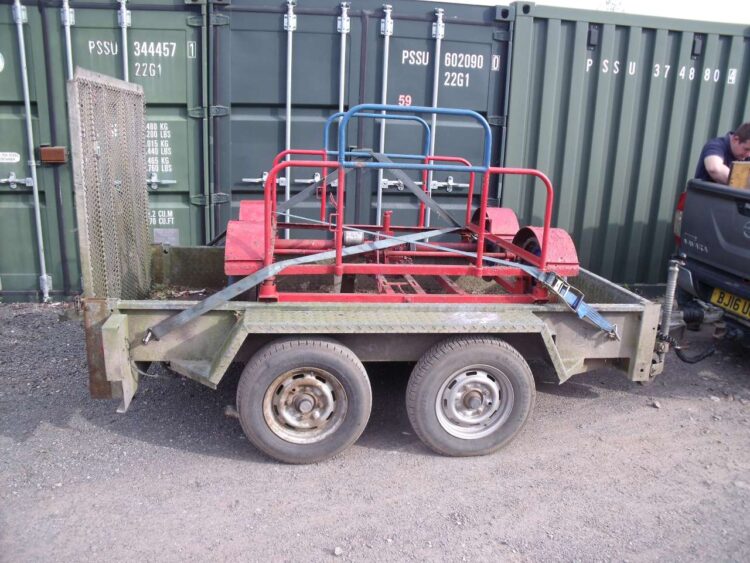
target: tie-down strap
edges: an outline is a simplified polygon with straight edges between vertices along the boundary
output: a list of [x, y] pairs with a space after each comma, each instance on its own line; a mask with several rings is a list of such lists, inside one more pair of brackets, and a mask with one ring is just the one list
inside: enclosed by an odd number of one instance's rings
[[[152, 338], [159, 339], [176, 329], [183, 326], [198, 317], [226, 303], [235, 297], [249, 290], [288, 267], [303, 264], [325, 261], [336, 257], [336, 249], [315, 254], [299, 257], [275, 263], [265, 267], [201, 301], [200, 303], [164, 320], [147, 330], [142, 343], [147, 344]], [[353, 246], [342, 248], [342, 256], [348, 256], [375, 251], [439, 236], [458, 230], [457, 228], [446, 228], [422, 232], [396, 237], [389, 237]]]

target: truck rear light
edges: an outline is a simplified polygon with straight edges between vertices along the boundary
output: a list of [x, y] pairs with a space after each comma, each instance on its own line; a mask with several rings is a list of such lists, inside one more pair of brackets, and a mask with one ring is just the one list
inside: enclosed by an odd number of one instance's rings
[[683, 192], [679, 197], [675, 212], [673, 224], [673, 231], [675, 238], [675, 244], [679, 247], [681, 240], [680, 234], [681, 232], [681, 228], [683, 213], [685, 206], [687, 192]]

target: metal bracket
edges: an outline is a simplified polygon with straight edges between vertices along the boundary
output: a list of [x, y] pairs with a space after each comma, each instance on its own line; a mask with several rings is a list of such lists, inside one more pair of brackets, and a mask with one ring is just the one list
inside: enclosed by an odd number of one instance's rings
[[178, 183], [176, 180], [159, 180], [157, 172], [152, 172], [149, 176], [146, 181], [148, 189], [152, 191], [156, 191], [161, 185], [170, 185]]
[[285, 31], [290, 31], [294, 32], [297, 28], [297, 17], [294, 13], [294, 8], [296, 5], [296, 0], [287, 0], [287, 14], [284, 15], [284, 22], [283, 26]]
[[230, 24], [230, 18], [223, 14], [212, 13], [210, 16], [210, 25], [215, 26], [222, 26]]
[[7, 178], [0, 178], [0, 185], [4, 184], [8, 184], [10, 189], [14, 190], [18, 188], [20, 185], [26, 187], [33, 187], [33, 180], [31, 177], [23, 178], [16, 177], [15, 172], [12, 170]]
[[452, 192], [454, 188], [468, 188], [470, 184], [466, 183], [461, 183], [455, 182], [453, 176], [448, 176], [446, 180], [442, 182], [438, 181], [433, 181], [431, 185], [433, 191], [441, 188], [445, 188], [446, 192]]
[[435, 9], [435, 13], [437, 21], [432, 24], [432, 37], [436, 39], [443, 39], [445, 36], [445, 25], [443, 19], [444, 14], [444, 10], [440, 8]]
[[20, 4], [14, 4], [12, 10], [14, 23], [18, 24], [19, 23], [24, 24], [28, 22], [27, 9], [26, 7]]
[[503, 31], [497, 31], [493, 32], [492, 39], [495, 41], [506, 42], [510, 41], [510, 35], [509, 31], [505, 30], [501, 30]]
[[392, 6], [389, 4], [384, 4], [383, 7], [384, 13], [384, 17], [381, 21], [381, 36], [392, 36], [394, 29], [394, 25], [392, 17], [391, 18]]
[[344, 34], [348, 34], [351, 29], [350, 21], [350, 17], [348, 13], [350, 6], [350, 2], [341, 2], [341, 15], [337, 19], [337, 32]]
[[[263, 172], [261, 177], [257, 178], [242, 178], [240, 183], [253, 184], [259, 184], [264, 185], [266, 181], [268, 176], [268, 172]], [[286, 186], [286, 177], [277, 177], [277, 185], [282, 186]]]
[[68, 7], [67, 9], [64, 7], [60, 9], [61, 20], [62, 26], [75, 26], [75, 9]]
[[204, 207], [208, 205], [220, 205], [229, 203], [231, 199], [229, 194], [221, 192], [217, 192], [207, 196], [203, 194], [191, 196], [190, 199], [192, 205]]
[[121, 27], [131, 27], [132, 22], [131, 11], [126, 9], [125, 8], [125, 2], [123, 1], [121, 5], [121, 8], [118, 12], [118, 25]]
[[507, 116], [488, 116], [487, 121], [490, 125], [495, 126], [505, 127], [507, 124]]
[[[389, 188], [394, 187], [399, 191], [403, 191], [405, 187], [403, 180], [390, 180], [384, 177], [381, 182], [381, 188], [385, 190]], [[422, 181], [414, 181], [413, 183], [418, 186], [422, 185]]]
[[321, 181], [321, 174], [316, 172], [313, 177], [314, 178], [302, 179], [295, 179], [293, 183], [298, 184], [305, 184], [307, 185], [314, 184]]

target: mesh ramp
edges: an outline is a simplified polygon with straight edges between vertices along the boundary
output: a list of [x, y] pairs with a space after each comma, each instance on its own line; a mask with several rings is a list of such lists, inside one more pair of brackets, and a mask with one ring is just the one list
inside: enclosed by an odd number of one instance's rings
[[84, 298], [99, 298], [139, 299], [147, 297], [150, 285], [150, 235], [148, 221], [145, 106], [142, 87], [77, 67], [73, 80], [68, 81], [69, 114], [76, 208]]

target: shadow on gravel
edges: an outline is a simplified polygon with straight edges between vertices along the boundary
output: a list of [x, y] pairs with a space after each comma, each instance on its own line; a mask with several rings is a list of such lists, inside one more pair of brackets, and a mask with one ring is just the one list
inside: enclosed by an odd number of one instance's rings
[[[236, 390], [241, 369], [233, 369], [224, 379], [216, 391], [206, 388], [199, 384], [182, 378], [143, 379], [139, 390], [126, 415], [116, 414], [117, 401], [96, 401], [86, 398], [82, 414], [88, 421], [104, 430], [156, 445], [217, 457], [260, 463], [277, 463], [254, 448], [245, 438], [238, 420], [225, 414], [226, 407], [234, 407]], [[397, 450], [429, 455], [428, 451], [413, 433], [406, 412], [404, 398], [411, 366], [406, 364], [377, 364], [367, 365], [373, 392], [373, 406], [370, 421], [356, 445], [364, 447], [390, 451]]]

